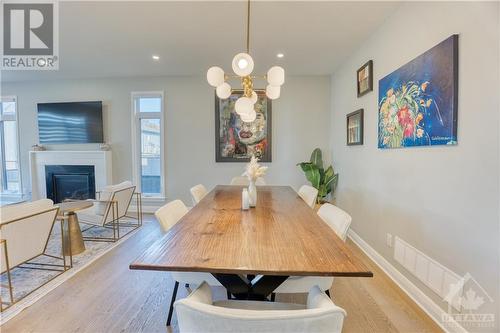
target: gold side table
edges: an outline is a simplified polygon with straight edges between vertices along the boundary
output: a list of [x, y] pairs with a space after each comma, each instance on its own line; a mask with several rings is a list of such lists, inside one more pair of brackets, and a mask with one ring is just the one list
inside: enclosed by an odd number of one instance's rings
[[65, 217], [64, 230], [64, 255], [75, 255], [81, 253], [85, 250], [85, 245], [83, 239], [82, 233], [80, 228], [76, 211], [92, 207], [93, 203], [90, 201], [69, 201], [67, 202], [63, 202], [58, 204], [59, 208], [59, 214]]

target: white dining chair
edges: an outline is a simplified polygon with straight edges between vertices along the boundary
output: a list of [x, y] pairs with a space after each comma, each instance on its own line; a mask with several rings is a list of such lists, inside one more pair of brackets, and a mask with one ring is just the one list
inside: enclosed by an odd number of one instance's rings
[[[210, 273], [188, 272], [171, 272], [171, 276], [175, 282], [173, 291], [166, 325], [170, 326], [173, 310], [173, 305], [176, 299], [179, 283], [184, 283], [186, 287], [193, 285], [199, 285], [205, 281], [213, 286], [222, 286], [218, 280]], [[185, 214], [189, 212], [188, 208], [184, 204], [181, 200], [175, 200], [168, 203], [156, 211], [155, 215], [163, 231], [166, 232], [176, 224]]]
[[317, 213], [321, 219], [327, 223], [345, 243], [347, 236], [350, 225], [352, 221], [352, 217], [348, 213], [334, 205], [329, 203], [324, 203], [320, 208]]
[[345, 310], [335, 305], [331, 299], [315, 285], [309, 292], [306, 305], [287, 303], [252, 301], [237, 301], [233, 300], [213, 301], [210, 287], [205, 283], [203, 283], [187, 297], [175, 303], [180, 333], [195, 332], [217, 333], [254, 332], [318, 332], [341, 333], [344, 318], [346, 314]]
[[[325, 291], [328, 296], [329, 294], [329, 290], [333, 283], [333, 277], [326, 277], [308, 276], [304, 277], [300, 276], [291, 276], [275, 289], [274, 293], [270, 296], [273, 301], [276, 293], [306, 293], [312, 286], [317, 285], [320, 289]], [[341, 209], [329, 203], [325, 203], [320, 208], [317, 213], [320, 218], [331, 227], [336, 234], [345, 242], [347, 237], [347, 235], [352, 219], [350, 215]]]
[[[237, 177], [233, 177], [230, 183], [230, 185], [236, 185], [249, 186], [250, 182], [248, 178], [249, 177], [243, 176], [235, 176]], [[264, 178], [260, 177], [256, 179], [255, 185], [258, 186], [265, 186], [266, 184], [266, 182]]]
[[302, 185], [297, 193], [306, 203], [308, 205], [312, 208], [314, 208], [316, 201], [318, 193], [317, 189], [311, 186], [307, 185]]
[[190, 189], [190, 191], [193, 203], [193, 206], [199, 203], [203, 197], [205, 197], [208, 192], [204, 185], [200, 184], [198, 184]]

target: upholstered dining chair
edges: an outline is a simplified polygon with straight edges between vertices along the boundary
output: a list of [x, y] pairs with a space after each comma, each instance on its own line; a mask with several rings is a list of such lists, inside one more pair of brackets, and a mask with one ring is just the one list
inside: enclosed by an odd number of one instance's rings
[[307, 185], [302, 185], [297, 193], [306, 203], [308, 205], [312, 208], [314, 208], [316, 201], [318, 193], [317, 189], [311, 186]]
[[200, 184], [198, 184], [190, 189], [190, 191], [193, 203], [193, 206], [199, 203], [208, 192], [204, 185]]
[[[187, 287], [191, 285], [199, 285], [205, 281], [212, 286], [222, 286], [218, 280], [214, 276], [209, 273], [189, 272], [171, 272], [171, 276], [175, 282], [173, 291], [166, 325], [170, 327], [173, 311], [173, 306], [176, 299], [179, 283], [184, 283]], [[183, 216], [189, 212], [189, 210], [181, 200], [175, 200], [168, 203], [156, 211], [155, 215], [163, 231], [166, 232], [176, 224]]]
[[324, 203], [320, 208], [317, 213], [321, 219], [327, 223], [345, 243], [347, 236], [350, 225], [352, 221], [352, 217], [348, 213], [334, 205], [329, 203]]
[[211, 290], [207, 283], [203, 283], [187, 297], [175, 303], [180, 333], [195, 332], [222, 333], [247, 332], [320, 332], [341, 333], [344, 318], [346, 314], [345, 310], [335, 305], [331, 299], [327, 296], [315, 285], [308, 294], [306, 305], [272, 302], [223, 300], [214, 302], [212, 298]]
[[[244, 176], [237, 176], [232, 178], [230, 185], [238, 185], [249, 186], [250, 183], [248, 177]], [[264, 178], [260, 177], [256, 179], [255, 185], [260, 186], [265, 186], [266, 184], [266, 182]]]
[[[270, 296], [273, 301], [276, 293], [306, 293], [312, 286], [317, 285], [320, 289], [325, 291], [328, 296], [329, 294], [329, 290], [333, 283], [333, 277], [320, 277], [308, 276], [304, 277], [298, 276], [291, 276], [275, 289], [274, 293]], [[352, 219], [348, 213], [337, 207], [329, 203], [325, 203], [320, 208], [317, 213], [322, 220], [329, 225], [338, 236], [345, 242], [347, 237], [348, 230], [350, 226]]]

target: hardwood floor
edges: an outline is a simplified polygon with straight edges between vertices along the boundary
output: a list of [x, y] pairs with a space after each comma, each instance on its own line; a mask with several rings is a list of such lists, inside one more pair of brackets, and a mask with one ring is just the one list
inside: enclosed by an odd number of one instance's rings
[[[174, 283], [167, 272], [130, 271], [128, 265], [160, 236], [160, 228], [149, 214], [145, 219], [145, 224], [136, 234], [50, 293], [1, 327], [1, 333], [21, 332], [166, 332], [165, 324], [169, 301]], [[374, 278], [336, 278], [331, 292], [335, 303], [344, 308], [348, 314], [344, 323], [344, 332], [441, 332], [440, 328], [410, 299], [368, 258], [349, 240], [348, 245], [357, 257], [361, 259], [374, 274]], [[277, 301], [305, 302], [305, 295], [277, 295]], [[175, 314], [168, 332], [177, 332], [177, 324]], [[225, 289], [219, 288], [215, 294], [217, 298], [225, 298]], [[178, 298], [187, 295], [186, 288], [179, 288]]]

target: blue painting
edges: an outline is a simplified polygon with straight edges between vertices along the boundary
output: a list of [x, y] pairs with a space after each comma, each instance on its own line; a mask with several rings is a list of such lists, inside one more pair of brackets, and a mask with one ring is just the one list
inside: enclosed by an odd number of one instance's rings
[[394, 148], [418, 146], [445, 145], [457, 145], [457, 110], [458, 88], [458, 35], [453, 35], [447, 39], [385, 77], [379, 81], [378, 132], [378, 148]]

